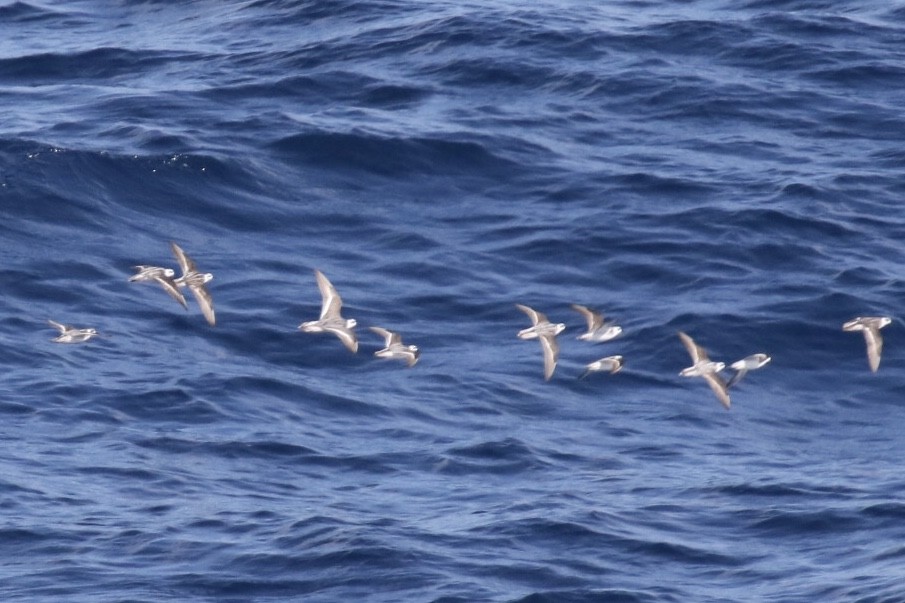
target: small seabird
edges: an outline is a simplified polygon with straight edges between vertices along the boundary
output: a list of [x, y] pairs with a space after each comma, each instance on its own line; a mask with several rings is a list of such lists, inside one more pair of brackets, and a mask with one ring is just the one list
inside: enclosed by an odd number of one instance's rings
[[842, 330], [847, 331], [863, 331], [867, 347], [867, 354], [871, 371], [876, 373], [880, 364], [883, 342], [880, 330], [892, 322], [891, 317], [857, 317], [843, 324]]
[[567, 327], [562, 323], [551, 323], [544, 313], [538, 312], [527, 306], [516, 303], [516, 307], [528, 315], [532, 322], [533, 326], [519, 331], [516, 335], [521, 339], [539, 339], [542, 347], [544, 359], [544, 380], [549, 380], [554, 373], [558, 359], [559, 347], [555, 337]]
[[335, 334], [352, 353], [357, 352], [358, 342], [353, 329], [357, 323], [355, 319], [345, 319], [341, 317], [342, 300], [334, 287], [324, 274], [318, 270], [315, 270], [317, 282], [322, 298], [322, 306], [319, 320], [303, 322], [298, 328], [303, 332], [316, 333], [327, 332]]
[[579, 379], [582, 379], [594, 372], [601, 372], [605, 371], [611, 374], [618, 372], [622, 369], [624, 364], [623, 357], [620, 355], [615, 355], [602, 358], [586, 365], [586, 369]]
[[605, 323], [602, 314], [588, 307], [578, 304], [572, 304], [571, 307], [584, 316], [587, 322], [588, 327], [588, 331], [578, 336], [578, 339], [591, 342], [604, 342], [613, 339], [622, 333], [622, 328], [613, 322]]
[[404, 359], [410, 368], [416, 364], [420, 356], [420, 351], [418, 347], [414, 345], [403, 345], [400, 334], [380, 327], [370, 327], [370, 330], [383, 337], [385, 347], [375, 352], [374, 355], [380, 358], [389, 359]]
[[185, 308], [187, 308], [187, 304], [185, 298], [174, 279], [175, 273], [173, 269], [153, 266], [140, 265], [134, 267], [138, 272], [129, 278], [129, 282], [157, 282], [168, 294]]
[[771, 357], [763, 353], [756, 353], [733, 363], [728, 367], [736, 371], [735, 373], [726, 384], [727, 389], [735, 385], [751, 370], [755, 370], [763, 367], [771, 361]]
[[686, 377], [701, 377], [705, 379], [719, 400], [728, 411], [731, 404], [727, 386], [719, 374], [725, 367], [725, 363], [710, 361], [706, 351], [695, 343], [692, 338], [683, 332], [678, 332], [679, 336], [686, 348], [694, 364], [690, 367], [683, 369], [679, 374]]
[[182, 271], [182, 275], [173, 281], [179, 287], [188, 287], [196, 299], [207, 321], [211, 326], [215, 326], [215, 317], [212, 298], [205, 285], [214, 278], [212, 274], [199, 272], [196, 265], [175, 242], [171, 242], [171, 249], [176, 257]]
[[93, 328], [79, 329], [62, 324], [52, 320], [48, 320], [49, 325], [59, 330], [60, 335], [53, 339], [52, 342], [63, 343], [79, 343], [87, 341], [92, 338], [99, 335], [97, 331]]

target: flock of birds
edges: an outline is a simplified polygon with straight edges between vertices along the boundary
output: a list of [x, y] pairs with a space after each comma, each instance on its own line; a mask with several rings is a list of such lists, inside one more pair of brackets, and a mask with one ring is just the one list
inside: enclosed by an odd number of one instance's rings
[[[171, 241], [170, 246], [182, 273], [178, 278], [174, 269], [148, 265], [135, 266], [136, 273], [129, 278], [129, 282], [149, 282], [159, 284], [166, 293], [186, 309], [188, 305], [182, 290], [187, 288], [192, 293], [209, 325], [215, 326], [216, 322], [213, 300], [206, 284], [213, 279], [213, 274], [201, 272], [195, 263], [177, 243]], [[298, 327], [302, 332], [317, 333], [334, 333], [352, 353], [358, 351], [358, 340], [353, 330], [357, 323], [354, 319], [345, 319], [341, 316], [342, 300], [335, 288], [322, 272], [315, 270], [316, 279], [322, 298], [322, 307], [319, 319], [304, 322]], [[416, 345], [404, 345], [399, 334], [384, 328], [375, 326], [369, 328], [384, 339], [384, 348], [375, 352], [375, 356], [388, 359], [402, 359], [411, 368], [420, 358], [420, 351]], [[51, 341], [68, 344], [85, 342], [100, 334], [93, 328], [76, 328], [49, 319], [48, 323], [59, 331], [59, 335]]]
[[[213, 274], [201, 272], [195, 263], [177, 243], [171, 241], [170, 246], [182, 273], [177, 278], [174, 269], [148, 265], [135, 266], [136, 274], [130, 277], [129, 282], [151, 282], [160, 285], [166, 293], [186, 309], [188, 305], [182, 288], [191, 291], [208, 323], [213, 327], [216, 321], [212, 296], [205, 285], [213, 279]], [[679, 337], [694, 363], [680, 372], [681, 377], [703, 377], [726, 410], [731, 406], [729, 389], [738, 383], [749, 371], [761, 368], [772, 360], [766, 353], [755, 353], [729, 365], [734, 374], [727, 381], [721, 373], [728, 368], [725, 363], [710, 360], [706, 351], [684, 332], [678, 332]], [[335, 288], [322, 272], [314, 270], [322, 301], [319, 319], [300, 323], [298, 329], [307, 333], [332, 333], [354, 354], [358, 349], [358, 340], [354, 330], [357, 320], [342, 318], [342, 300]], [[545, 380], [551, 380], [558, 361], [559, 347], [556, 338], [567, 326], [562, 323], [552, 323], [545, 314], [525, 305], [515, 305], [531, 319], [532, 326], [518, 331], [517, 337], [524, 340], [538, 339], [543, 351]], [[883, 343], [880, 330], [892, 322], [890, 317], [857, 317], [843, 324], [842, 329], [850, 332], [861, 331], [865, 337], [869, 367], [873, 373], [879, 369]], [[577, 338], [592, 343], [608, 342], [622, 334], [622, 328], [613, 322], [606, 322], [602, 314], [583, 305], [573, 304], [572, 308], [585, 318], [588, 330]], [[410, 368], [416, 364], [421, 353], [417, 346], [403, 344], [399, 333], [380, 327], [373, 326], [369, 329], [384, 339], [384, 347], [373, 354], [379, 358], [403, 360]], [[52, 320], [48, 323], [60, 332], [52, 341], [65, 344], [85, 342], [100, 334], [93, 328], [76, 328]], [[624, 358], [613, 354], [587, 364], [581, 378], [597, 372], [616, 373], [623, 368]]]
[[[725, 363], [711, 361], [705, 349], [695, 343], [693, 339], [684, 332], [677, 333], [692, 359], [693, 365], [682, 370], [679, 374], [686, 377], [703, 377], [725, 408], [729, 409], [731, 405], [729, 388], [736, 384], [751, 370], [759, 369], [771, 361], [771, 357], [763, 353], [755, 353], [728, 366], [736, 373], [727, 381], [719, 374], [727, 368]], [[544, 314], [524, 305], [516, 304], [517, 307], [528, 315], [532, 322], [532, 326], [518, 332], [517, 336], [522, 339], [538, 339], [541, 343], [544, 359], [544, 374], [546, 381], [551, 378], [555, 370], [558, 359], [559, 347], [555, 337], [567, 327], [562, 323], [551, 323]], [[587, 323], [587, 331], [577, 339], [595, 343], [608, 341], [617, 337], [622, 333], [622, 329], [614, 323], [605, 322], [602, 314], [590, 308], [577, 304], [572, 304], [572, 308], [584, 316]], [[612, 374], [621, 370], [624, 364], [624, 359], [620, 354], [601, 358], [586, 365], [582, 378], [596, 372], [606, 372]]]
[[[685, 333], [680, 331], [678, 335], [689, 354], [693, 365], [680, 371], [679, 375], [686, 377], [700, 377], [705, 380], [723, 406], [728, 410], [731, 406], [729, 389], [738, 383], [749, 371], [762, 368], [772, 360], [766, 353], [754, 353], [727, 366], [724, 362], [710, 360], [706, 350]], [[527, 314], [532, 322], [532, 326], [517, 332], [520, 339], [540, 339], [544, 358], [544, 375], [546, 380], [551, 379], [557, 363], [559, 348], [555, 337], [567, 327], [562, 323], [551, 323], [544, 314], [524, 305], [517, 304], [518, 308]], [[892, 322], [891, 317], [857, 317], [843, 324], [842, 329], [849, 332], [861, 331], [866, 339], [868, 361], [871, 371], [876, 373], [879, 368], [883, 343], [880, 330]], [[613, 323], [607, 323], [599, 312], [578, 304], [570, 306], [586, 318], [588, 329], [578, 339], [593, 342], [609, 341], [622, 333], [622, 328]], [[624, 366], [624, 358], [618, 355], [604, 357], [588, 364], [582, 378], [594, 372], [616, 373]], [[727, 380], [720, 374], [729, 367], [735, 373]]]

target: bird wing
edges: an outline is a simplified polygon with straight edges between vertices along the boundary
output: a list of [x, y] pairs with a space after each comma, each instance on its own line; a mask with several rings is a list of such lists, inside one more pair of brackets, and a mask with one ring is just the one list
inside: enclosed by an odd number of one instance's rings
[[370, 330], [383, 337], [385, 342], [385, 347], [389, 347], [395, 343], [401, 343], [401, 338], [399, 334], [384, 328], [380, 327], [375, 327], [371, 326]]
[[549, 322], [545, 314], [537, 311], [525, 305], [520, 304], [516, 304], [516, 307], [528, 315], [532, 322], [535, 327], [540, 323]]
[[61, 334], [66, 332], [70, 328], [67, 326], [52, 320], [48, 320], [48, 324], [53, 327], [60, 331]]
[[609, 357], [610, 365], [610, 372], [615, 373], [619, 371], [623, 368], [624, 364], [624, 360], [622, 356], [619, 355], [615, 356]]
[[695, 364], [701, 361], [705, 361], [709, 360], [706, 351], [701, 347], [696, 344], [692, 338], [683, 332], [678, 332], [679, 336]]
[[554, 336], [550, 335], [539, 337], [542, 348], [544, 359], [544, 374], [545, 380], [550, 380], [555, 370], [559, 351], [559, 347]]
[[735, 373], [729, 380], [726, 384], [726, 388], [728, 389], [732, 387], [742, 380], [747, 373], [749, 369], [745, 368], [740, 369], [735, 369]]
[[170, 277], [158, 276], [154, 280], [159, 283], [166, 292], [174, 299], [187, 309], [187, 303], [184, 296], [176, 284], [173, 278]]
[[192, 272], [197, 272], [197, 268], [194, 262], [182, 249], [179, 245], [174, 242], [170, 242], [171, 249], [177, 260], [182, 271], [182, 277]]
[[335, 334], [351, 352], [356, 353], [358, 349], [358, 343], [357, 338], [351, 329], [341, 328], [330, 328], [329, 331]]
[[863, 317], [857, 317], [843, 324], [842, 329], [849, 332], [853, 331], [864, 330]]
[[317, 282], [322, 298], [322, 307], [320, 317], [322, 320], [328, 316], [339, 317], [342, 304], [342, 301], [335, 288], [323, 273], [316, 269], [315, 272]]
[[715, 373], [711, 373], [703, 376], [719, 400], [727, 410], [730, 408], [731, 404], [730, 398], [728, 392], [728, 387], [721, 377]]
[[584, 316], [588, 326], [588, 331], [593, 331], [599, 328], [603, 323], [603, 318], [601, 314], [585, 306], [578, 304], [572, 304], [571, 307]]
[[192, 285], [189, 287], [194, 295], [207, 321], [211, 326], [215, 326], [215, 317], [212, 298], [207, 288], [202, 284]]
[[136, 273], [129, 277], [129, 282], [136, 282], [143, 279], [143, 272], [150, 266], [142, 265], [134, 266]]
[[870, 367], [872, 372], [877, 372], [880, 364], [883, 342], [882, 336], [876, 327], [870, 327], [863, 330], [867, 346], [867, 353]]

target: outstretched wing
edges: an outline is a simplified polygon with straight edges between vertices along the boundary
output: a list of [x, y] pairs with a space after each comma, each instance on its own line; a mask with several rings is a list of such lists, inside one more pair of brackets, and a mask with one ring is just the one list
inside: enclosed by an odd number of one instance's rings
[[322, 306], [320, 316], [321, 320], [330, 316], [338, 318], [340, 314], [342, 303], [341, 299], [335, 288], [323, 273], [315, 269], [315, 273], [318, 285], [322, 298]]
[[525, 305], [520, 304], [516, 304], [516, 307], [528, 315], [532, 322], [534, 326], [538, 325], [540, 323], [549, 322], [546, 315], [531, 308]]
[[604, 322], [603, 317], [600, 313], [580, 304], [572, 304], [571, 307], [584, 316], [588, 326], [588, 331], [594, 331], [600, 328]]
[[159, 283], [166, 292], [174, 299], [187, 309], [187, 303], [184, 296], [176, 284], [172, 277], [158, 276], [154, 280]]
[[170, 242], [171, 249], [179, 264], [182, 271], [182, 277], [191, 272], [197, 272], [197, 268], [194, 262], [182, 249], [179, 245], [174, 242]]
[[715, 373], [711, 373], [704, 376], [705, 379], [719, 400], [727, 410], [730, 408], [731, 404], [727, 386], [720, 376]]
[[882, 336], [877, 328], [868, 327], [863, 330], [867, 346], [867, 353], [870, 367], [872, 372], [877, 372], [880, 364], [883, 344]]
[[683, 332], [679, 331], [678, 335], [683, 343], [692, 359], [693, 363], [697, 364], [698, 362], [709, 360], [706, 351], [701, 347], [696, 344], [692, 338]]
[[554, 335], [540, 337], [540, 342], [542, 347], [544, 360], [544, 377], [546, 381], [550, 380], [555, 370], [558, 358], [559, 348]]
[[202, 312], [210, 326], [215, 326], [215, 316], [212, 298], [206, 287], [202, 284], [192, 285], [189, 287], [194, 295], [202, 311]]
[[401, 344], [401, 338], [399, 334], [384, 328], [380, 327], [375, 327], [371, 326], [370, 330], [383, 337], [385, 342], [385, 347], [389, 347], [395, 343], [397, 344]]
[[729, 380], [726, 384], [727, 389], [732, 387], [742, 380], [749, 370], [746, 368], [742, 368], [740, 369], [735, 369], [735, 373]]
[[70, 328], [67, 326], [52, 320], [48, 320], [48, 324], [53, 327], [60, 331], [61, 334], [68, 330]]
[[351, 352], [356, 353], [358, 349], [358, 343], [357, 338], [351, 329], [341, 328], [330, 328], [329, 331], [336, 335]]

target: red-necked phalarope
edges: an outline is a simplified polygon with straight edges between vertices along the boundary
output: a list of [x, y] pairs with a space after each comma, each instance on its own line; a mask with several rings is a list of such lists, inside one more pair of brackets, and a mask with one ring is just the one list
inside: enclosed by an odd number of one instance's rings
[[595, 372], [607, 372], [611, 374], [618, 372], [623, 368], [624, 364], [623, 356], [619, 355], [615, 355], [602, 358], [586, 365], [586, 371], [579, 377], [582, 379]]
[[559, 347], [555, 337], [567, 327], [562, 323], [551, 323], [544, 314], [522, 304], [516, 304], [516, 307], [528, 315], [532, 322], [533, 326], [519, 331], [516, 335], [521, 339], [539, 339], [542, 347], [544, 359], [544, 380], [549, 380], [554, 373], [558, 359]]
[[196, 265], [175, 242], [171, 242], [171, 249], [176, 257], [183, 274], [173, 282], [179, 287], [188, 287], [196, 299], [207, 321], [211, 326], [215, 326], [215, 317], [212, 298], [205, 285], [214, 278], [212, 274], [199, 272]]
[[751, 370], [755, 370], [763, 367], [771, 361], [771, 357], [763, 353], [756, 353], [733, 363], [728, 367], [736, 371], [735, 373], [726, 384], [727, 389], [735, 385]]
[[174, 278], [175, 274], [173, 269], [153, 266], [140, 265], [134, 267], [138, 272], [129, 278], [129, 282], [156, 282], [174, 299], [187, 309], [187, 304], [184, 295], [179, 290]]
[[679, 374], [686, 377], [701, 377], [705, 379], [719, 400], [728, 411], [731, 404], [727, 386], [719, 374], [725, 367], [725, 363], [710, 361], [705, 350], [694, 342], [692, 338], [683, 332], [678, 332], [679, 336], [686, 348], [694, 364], [690, 367], [683, 369]]
[[588, 327], [588, 331], [578, 336], [578, 339], [595, 343], [608, 341], [618, 336], [622, 333], [622, 328], [613, 322], [605, 323], [602, 314], [588, 307], [578, 304], [572, 304], [571, 307], [585, 317]]
[[866, 340], [867, 352], [870, 368], [872, 372], [877, 372], [880, 365], [883, 341], [880, 330], [892, 322], [891, 317], [857, 317], [845, 323], [842, 327], [844, 331], [862, 331]]
[[298, 326], [299, 330], [310, 333], [318, 333], [327, 332], [335, 334], [352, 353], [357, 352], [358, 342], [353, 329], [357, 323], [355, 319], [345, 319], [341, 317], [342, 300], [335, 288], [322, 272], [315, 270], [315, 274], [322, 299], [322, 305], [319, 320], [303, 322]]
[[52, 320], [48, 320], [48, 324], [59, 331], [60, 335], [50, 341], [61, 343], [79, 343], [87, 341], [92, 338], [99, 335], [97, 331], [93, 328], [88, 328], [80, 329], [65, 325]]
[[384, 348], [375, 352], [375, 356], [386, 359], [404, 359], [410, 368], [416, 364], [420, 356], [420, 351], [418, 347], [414, 345], [403, 345], [401, 337], [398, 333], [379, 327], [370, 327], [370, 330], [384, 338]]

